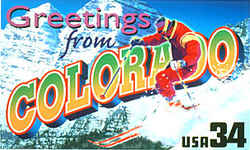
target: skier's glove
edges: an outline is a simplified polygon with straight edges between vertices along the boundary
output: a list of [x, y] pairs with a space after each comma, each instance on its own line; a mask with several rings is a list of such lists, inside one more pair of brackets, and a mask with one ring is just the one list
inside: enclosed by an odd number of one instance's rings
[[171, 69], [175, 71], [182, 68], [186, 66], [186, 62], [183, 60], [173, 60], [175, 61], [171, 61], [170, 64]]
[[132, 46], [138, 46], [136, 45], [140, 46], [144, 46], [145, 45], [144, 41], [140, 38], [136, 37], [134, 37], [130, 40], [132, 41], [130, 42]]

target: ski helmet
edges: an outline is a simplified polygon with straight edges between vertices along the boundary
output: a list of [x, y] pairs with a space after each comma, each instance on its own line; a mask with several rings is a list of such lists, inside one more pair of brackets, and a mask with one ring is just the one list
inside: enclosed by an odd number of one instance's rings
[[175, 25], [175, 20], [172, 20], [172, 21], [169, 19], [165, 17], [162, 17], [158, 19], [155, 24], [156, 24], [157, 28], [157, 31], [162, 34], [166, 35], [166, 37], [164, 38], [171, 39], [173, 37], [174, 31], [173, 29]]

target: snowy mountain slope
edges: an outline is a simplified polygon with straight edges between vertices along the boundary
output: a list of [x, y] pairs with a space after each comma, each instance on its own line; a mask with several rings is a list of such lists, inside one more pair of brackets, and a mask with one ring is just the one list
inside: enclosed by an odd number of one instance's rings
[[[107, 48], [100, 49], [100, 47], [95, 48], [91, 47], [84, 49], [80, 46], [72, 50], [62, 59], [58, 59], [60, 54], [64, 52], [66, 39], [72, 30], [68, 27], [60, 29], [53, 29], [47, 24], [46, 20], [41, 19], [40, 24], [40, 28], [36, 28], [32, 27], [20, 29], [7, 25], [0, 35], [0, 48], [1, 46], [0, 55], [0, 71], [2, 72], [0, 75], [0, 91], [2, 104], [0, 108], [1, 141], [0, 148], [12, 148], [9, 146], [18, 146], [15, 148], [21, 147], [30, 143], [35, 142], [37, 137], [33, 138], [30, 142], [21, 141], [10, 133], [5, 120], [5, 112], [7, 100], [11, 91], [18, 83], [29, 80], [35, 77], [41, 77], [46, 72], [52, 69], [57, 69], [62, 70], [65, 65], [78, 60], [82, 60], [88, 63], [91, 63], [96, 55], [102, 50]], [[112, 0], [103, 1], [99, 0], [91, 0], [76, 13], [81, 14], [88, 10], [89, 12], [96, 13], [96, 8], [101, 8], [102, 13], [111, 13], [116, 12], [120, 17], [127, 13], [137, 10], [132, 3], [129, 4], [125, 1], [119, 1], [119, 2]], [[113, 109], [102, 109], [98, 112], [90, 116], [81, 118], [83, 121], [92, 122], [88, 124], [89, 128], [83, 133], [88, 133], [97, 130], [102, 130], [106, 126], [105, 123], [113, 112], [119, 111], [120, 107], [117, 107]], [[115, 41], [116, 41], [121, 29], [117, 29], [112, 26], [108, 29], [103, 28], [99, 29], [89, 29], [85, 27], [79, 28], [79, 36], [87, 37], [88, 36], [94, 37], [98, 34], [98, 37], [111, 37]], [[48, 133], [57, 133], [58, 136], [62, 134], [67, 135], [72, 133], [71, 128], [74, 129], [75, 121], [68, 121], [59, 128], [51, 129], [43, 125], [42, 126], [38, 135], [44, 136]], [[32, 22], [34, 20], [32, 15], [35, 11], [37, 13], [44, 12], [47, 14], [54, 12], [58, 12], [51, 4], [47, 3], [32, 9], [28, 12], [25, 15], [30, 17]], [[157, 11], [138, 1], [134, 1], [140, 6], [142, 6], [146, 9], [151, 10], [154, 15], [157, 15]], [[4, 134], [7, 130], [7, 135], [13, 137], [6, 141]], [[14, 22], [20, 22], [19, 18], [14, 18]], [[67, 138], [61, 138], [63, 144]], [[125, 8], [130, 10], [128, 11], [122, 10]], [[120, 45], [117, 42], [116, 48]], [[111, 134], [112, 130], [106, 133]], [[119, 129], [123, 129], [122, 125]], [[38, 145], [37, 148], [42, 147]], [[78, 136], [81, 133], [77, 133]]]
[[[9, 130], [7, 126], [5, 116], [7, 101], [11, 91], [18, 83], [22, 82], [27, 81], [36, 77], [40, 77], [45, 72], [55, 68], [54, 67], [55, 61], [59, 54], [59, 51], [56, 51], [57, 46], [60, 42], [60, 39], [58, 37], [59, 30], [52, 29], [46, 22], [46, 19], [41, 19], [39, 28], [30, 27], [28, 28], [16, 28], [8, 24], [6, 26], [4, 30], [1, 30], [0, 41], [0, 73], [0, 94], [1, 100], [0, 111], [1, 137], [0, 148], [5, 148], [2, 144], [11, 146], [16, 141], [17, 137], [12, 135]], [[31, 17], [31, 24], [33, 24], [34, 12], [40, 13], [43, 12], [45, 13], [58, 12], [55, 8], [48, 3], [46, 3], [36, 8], [30, 9], [31, 10], [24, 15]], [[13, 18], [14, 22], [20, 22], [19, 17]]]
[[[1, 86], [0, 90], [2, 104], [0, 107], [0, 111], [1, 113], [5, 112], [6, 103], [11, 90], [20, 82], [27, 81], [35, 77], [40, 77], [45, 72], [53, 68], [54, 68], [55, 61], [59, 54], [59, 51], [56, 51], [57, 46], [60, 42], [60, 39], [58, 37], [59, 30], [52, 29], [46, 22], [45, 20], [41, 19], [39, 29], [33, 27], [27, 28], [16, 28], [8, 24], [7, 24], [5, 29], [1, 33], [0, 48], [1, 46], [0, 55], [0, 72], [1, 70], [0, 78]], [[37, 8], [32, 9], [25, 14], [31, 18], [35, 17], [34, 16], [34, 12], [40, 13], [41, 12], [49, 13], [58, 11], [54, 8], [48, 3], [42, 5]], [[5, 125], [5, 115], [1, 114], [0, 116], [1, 120]], [[21, 21], [17, 18], [12, 19], [16, 22]], [[31, 21], [35, 19], [31, 19]]]
[[[136, 102], [143, 103], [143, 107], [138, 104], [134, 106], [131, 101], [131, 106], [127, 107], [133, 109], [129, 110], [134, 118], [140, 117], [133, 115], [137, 114], [143, 116], [142, 114], [147, 115], [148, 112], [152, 112], [158, 106], [157, 101], [160, 105], [155, 114], [151, 114], [143, 123], [145, 127], [141, 130], [141, 134], [147, 137], [153, 141], [160, 141], [166, 145], [173, 145], [175, 150], [183, 149], [181, 143], [181, 136], [207, 136], [210, 138], [216, 138], [216, 133], [210, 132], [210, 122], [227, 122], [229, 130], [232, 126], [233, 122], [245, 122], [245, 138], [250, 140], [250, 133], [249, 135], [250, 125], [249, 127], [250, 120], [249, 116], [250, 112], [249, 90], [250, 86], [250, 82], [249, 78], [250, 74], [249, 66], [249, 19], [245, 19], [245, 20], [236, 25], [230, 25], [230, 26], [240, 38], [244, 47], [244, 54], [245, 58], [244, 63], [245, 69], [235, 69], [242, 72], [234, 74], [238, 76], [235, 80], [224, 81], [218, 80], [212, 77], [208, 82], [203, 85], [189, 89], [195, 101], [201, 104], [198, 110], [188, 112], [178, 109], [170, 107], [164, 102], [164, 98], [159, 95], [140, 99]], [[188, 99], [183, 90], [177, 91], [177, 99]], [[236, 144], [228, 144], [226, 149], [237, 149]], [[249, 149], [250, 147], [249, 141], [245, 145], [244, 149]], [[131, 112], [136, 106], [136, 112]], [[211, 147], [208, 149], [217, 149]]]
[[[250, 136], [249, 132], [250, 128], [249, 124], [250, 104], [249, 100], [250, 95], [248, 91], [250, 84], [249, 78], [250, 72], [248, 69], [241, 77], [234, 81], [226, 83], [223, 83], [213, 77], [204, 85], [194, 88], [189, 89], [194, 100], [200, 103], [200, 107], [195, 111], [190, 111], [188, 112], [178, 108], [169, 107], [162, 96], [158, 95], [150, 97], [142, 98], [136, 101], [127, 104], [128, 108], [134, 119], [143, 118], [142, 116], [148, 116], [144, 122], [142, 122], [143, 128], [140, 133], [154, 142], [159, 141], [166, 145], [172, 145], [177, 150], [182, 149], [181, 142], [181, 136], [207, 136], [211, 138], [216, 138], [214, 133], [210, 132], [210, 122], [226, 122], [230, 128], [233, 122], [245, 122], [245, 138], [249, 140]], [[187, 99], [187, 97], [183, 91], [177, 91], [178, 99]], [[228, 144], [228, 149], [235, 149], [237, 145], [233, 144]], [[244, 147], [248, 150], [250, 146], [248, 142]], [[158, 110], [154, 113], [150, 113], [156, 108]], [[141, 122], [137, 120], [136, 124], [140, 124]]]

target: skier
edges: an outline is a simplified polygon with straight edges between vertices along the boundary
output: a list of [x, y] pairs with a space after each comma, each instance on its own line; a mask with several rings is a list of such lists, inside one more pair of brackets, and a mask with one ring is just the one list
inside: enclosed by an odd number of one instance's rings
[[[173, 59], [170, 63], [165, 70], [159, 72], [156, 76], [156, 88], [162, 96], [166, 97], [166, 99], [170, 102], [175, 95], [175, 91], [174, 87], [173, 82], [181, 80], [177, 73], [181, 76], [182, 79], [185, 79], [192, 75], [196, 70], [198, 60], [200, 56], [200, 48], [199, 39], [195, 35], [195, 33], [182, 23], [175, 20], [170, 20], [164, 17], [162, 17], [156, 21], [157, 33], [143, 38], [136, 38], [132, 39], [131, 44], [134, 45], [155, 46], [167, 41], [171, 42]], [[179, 101], [176, 105], [180, 105]], [[173, 103], [169, 103], [170, 105]]]

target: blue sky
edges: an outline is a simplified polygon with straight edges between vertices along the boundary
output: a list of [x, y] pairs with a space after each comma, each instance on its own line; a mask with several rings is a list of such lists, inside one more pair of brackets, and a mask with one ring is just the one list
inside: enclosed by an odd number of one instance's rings
[[[167, 17], [179, 20], [185, 23], [194, 30], [202, 33], [206, 36], [208, 36], [217, 28], [223, 26], [227, 24], [235, 24], [250, 16], [249, 15], [249, 0], [143, 0], [146, 1], [154, 8], [158, 10]], [[49, 2], [55, 7], [63, 14], [67, 14], [71, 12], [75, 12], [82, 7], [85, 3], [90, 0], [33, 0], [35, 1], [29, 0], [2, 0], [1, 19], [2, 24], [1, 28], [4, 28], [7, 22], [6, 18], [6, 14], [9, 9], [14, 6], [18, 5], [22, 5], [27, 6], [31, 8], [36, 7], [46, 2]]]
[[229, 24], [236, 24], [244, 19], [249, 17], [249, 0], [145, 0], [151, 3], [148, 3], [153, 7], [157, 9], [166, 16], [170, 18], [179, 20], [183, 22], [196, 31], [200, 32], [209, 37], [212, 32], [217, 28]]

